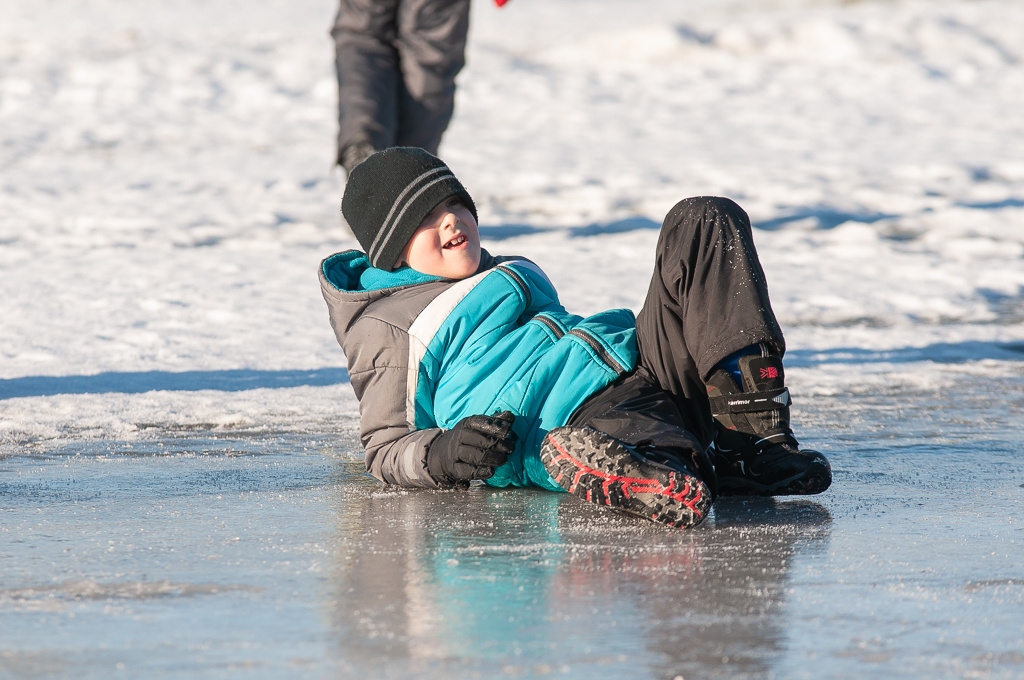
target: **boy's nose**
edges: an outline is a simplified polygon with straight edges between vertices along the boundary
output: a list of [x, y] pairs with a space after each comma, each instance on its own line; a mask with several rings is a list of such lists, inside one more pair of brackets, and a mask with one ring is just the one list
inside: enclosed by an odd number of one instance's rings
[[453, 229], [460, 225], [460, 221], [457, 215], [453, 212], [447, 212], [444, 216], [442, 223], [446, 228]]

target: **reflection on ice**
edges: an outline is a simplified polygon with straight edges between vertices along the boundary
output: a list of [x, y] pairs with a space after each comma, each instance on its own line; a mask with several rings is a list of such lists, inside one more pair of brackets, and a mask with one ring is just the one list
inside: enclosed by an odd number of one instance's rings
[[454, 667], [482, 672], [498, 668], [521, 674], [546, 669], [578, 672], [597, 667], [608, 673], [646, 667], [654, 678], [679, 673], [708, 677], [709, 668], [762, 675], [768, 671], [786, 633], [781, 617], [788, 569], [795, 554], [828, 542], [831, 518], [827, 509], [812, 501], [728, 500], [719, 503], [711, 520], [692, 532], [678, 532], [610, 514], [566, 495], [527, 491], [499, 491], [480, 486], [466, 493], [370, 493], [347, 499], [339, 529], [338, 589], [328, 604], [339, 662], [350, 670], [384, 668], [395, 677], [412, 671], [444, 676]]

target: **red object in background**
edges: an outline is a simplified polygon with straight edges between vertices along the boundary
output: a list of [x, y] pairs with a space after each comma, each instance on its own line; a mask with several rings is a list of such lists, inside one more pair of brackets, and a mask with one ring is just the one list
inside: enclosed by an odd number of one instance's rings
[[495, 0], [495, 3], [499, 8], [505, 5], [508, 1], [509, 0]]

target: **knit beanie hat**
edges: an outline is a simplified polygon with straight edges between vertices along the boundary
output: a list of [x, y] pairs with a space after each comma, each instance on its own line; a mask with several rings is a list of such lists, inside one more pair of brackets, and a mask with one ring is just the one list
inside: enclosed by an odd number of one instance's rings
[[406, 245], [423, 219], [445, 198], [456, 194], [476, 218], [476, 207], [468, 193], [444, 162], [423, 149], [411, 147], [392, 147], [374, 154], [354, 168], [348, 179], [342, 202], [342, 213], [367, 255], [372, 266], [389, 271], [393, 269]]

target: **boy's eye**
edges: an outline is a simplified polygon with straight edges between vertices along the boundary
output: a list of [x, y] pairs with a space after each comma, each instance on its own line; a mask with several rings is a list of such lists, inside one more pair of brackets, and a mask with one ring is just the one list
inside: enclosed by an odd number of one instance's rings
[[455, 207], [461, 204], [461, 203], [460, 199], [456, 198], [452, 198], [447, 202], [447, 206], [450, 207]]

